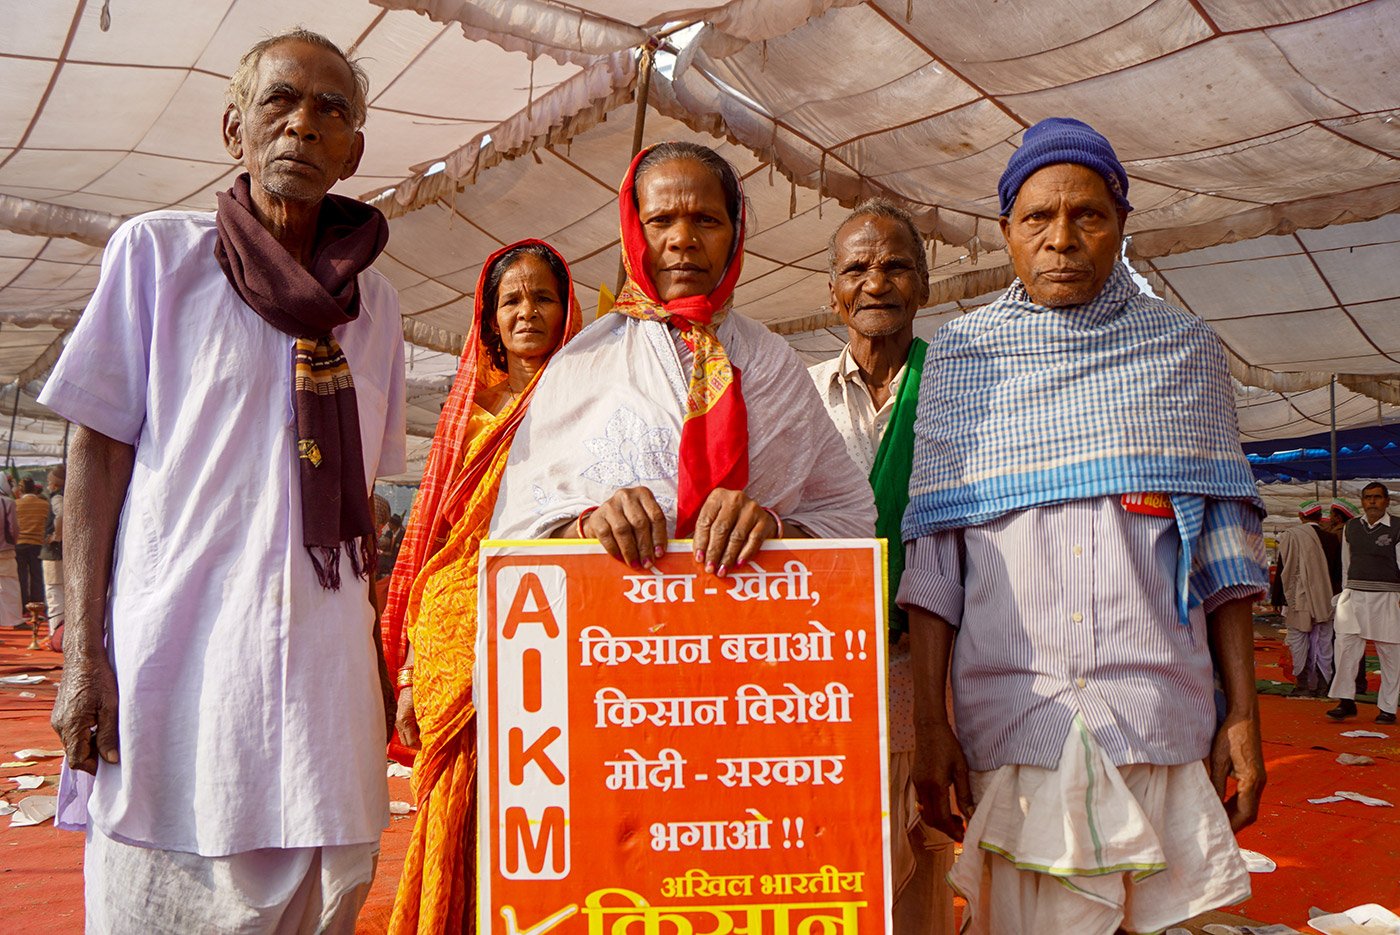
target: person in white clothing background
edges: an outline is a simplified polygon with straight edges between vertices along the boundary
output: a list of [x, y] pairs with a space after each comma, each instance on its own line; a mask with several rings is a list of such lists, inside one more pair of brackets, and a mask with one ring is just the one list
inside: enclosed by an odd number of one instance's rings
[[1343, 530], [1343, 589], [1337, 603], [1335, 619], [1335, 671], [1330, 694], [1340, 702], [1326, 714], [1335, 721], [1357, 716], [1355, 675], [1368, 640], [1374, 641], [1381, 666], [1381, 683], [1377, 698], [1379, 711], [1374, 720], [1379, 724], [1394, 724], [1400, 692], [1400, 527], [1387, 512], [1391, 500], [1388, 488], [1379, 482], [1369, 484], [1362, 490], [1362, 516], [1349, 520]]

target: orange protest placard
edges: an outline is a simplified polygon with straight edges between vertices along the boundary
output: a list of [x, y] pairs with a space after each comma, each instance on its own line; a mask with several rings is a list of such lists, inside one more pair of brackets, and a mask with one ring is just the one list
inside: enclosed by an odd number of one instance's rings
[[597, 545], [572, 542], [486, 543], [482, 549], [478, 739], [480, 782], [478, 931], [519, 935], [578, 933], [599, 935], [826, 935], [889, 932], [888, 803], [885, 679], [884, 545], [876, 540], [769, 542], [751, 565], [720, 580], [695, 565], [686, 543], [674, 543], [653, 570], [636, 571], [608, 557]]

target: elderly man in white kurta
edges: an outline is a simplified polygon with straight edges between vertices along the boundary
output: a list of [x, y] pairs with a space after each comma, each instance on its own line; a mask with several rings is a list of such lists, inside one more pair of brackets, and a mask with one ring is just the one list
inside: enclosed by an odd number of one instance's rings
[[387, 242], [387, 223], [374, 208], [326, 192], [356, 170], [363, 147], [365, 78], [328, 39], [299, 30], [254, 45], [233, 78], [223, 129], [226, 148], [246, 169], [212, 214], [167, 210], [137, 217], [118, 228], [105, 251], [100, 283], [40, 399], [76, 425], [67, 498], [68, 625], [66, 668], [53, 719], [67, 752], [58, 821], [85, 830], [86, 930], [104, 933], [195, 933], [350, 932], [374, 874], [380, 833], [388, 818], [385, 771], [386, 714], [369, 581], [373, 544], [369, 499], [373, 477], [404, 469], [402, 341], [397, 296], [369, 265]]

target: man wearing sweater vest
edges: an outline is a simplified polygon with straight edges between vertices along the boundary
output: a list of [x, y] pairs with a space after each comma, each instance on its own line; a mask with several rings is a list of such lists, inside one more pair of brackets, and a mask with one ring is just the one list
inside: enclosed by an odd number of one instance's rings
[[1400, 697], [1400, 528], [1386, 512], [1391, 501], [1387, 486], [1371, 482], [1362, 491], [1363, 516], [1349, 520], [1343, 531], [1343, 590], [1338, 601], [1335, 619], [1335, 675], [1330, 693], [1340, 704], [1326, 713], [1337, 721], [1356, 715], [1354, 674], [1364, 654], [1367, 639], [1375, 643], [1383, 674], [1377, 699], [1379, 710], [1374, 722], [1381, 724], [1396, 724], [1397, 701]]

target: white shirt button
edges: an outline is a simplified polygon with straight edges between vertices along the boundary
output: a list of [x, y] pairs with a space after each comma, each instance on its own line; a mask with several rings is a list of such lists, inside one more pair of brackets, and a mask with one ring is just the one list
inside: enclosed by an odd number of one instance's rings
[[1081, 556], [1083, 552], [1083, 547], [1079, 545], [1074, 545], [1072, 551], [1075, 556]]
[[1071, 616], [1072, 621], [1076, 623], [1082, 622], [1084, 618], [1082, 613], [1078, 612], [1074, 612]]
[[1081, 689], [1085, 688], [1087, 683], [1086, 679], [1082, 677], [1078, 677], [1075, 681], [1076, 686]]

